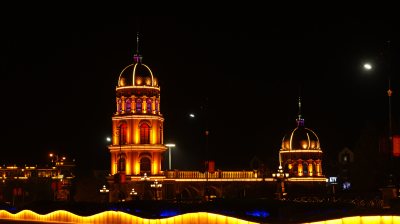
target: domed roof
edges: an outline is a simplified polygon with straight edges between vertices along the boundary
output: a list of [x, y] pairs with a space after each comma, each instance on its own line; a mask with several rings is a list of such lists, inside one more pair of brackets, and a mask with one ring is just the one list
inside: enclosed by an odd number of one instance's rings
[[310, 129], [304, 127], [304, 119], [302, 118], [301, 111], [301, 98], [299, 97], [298, 105], [299, 107], [298, 118], [296, 119], [297, 125], [297, 127], [292, 131], [283, 137], [282, 143], [281, 150], [321, 150], [320, 148], [320, 144], [318, 136]]
[[318, 136], [312, 130], [299, 125], [298, 127], [297, 127], [292, 131], [286, 135], [284, 137], [282, 141], [282, 146], [281, 150], [320, 150], [320, 144]]
[[119, 76], [118, 83], [118, 87], [133, 86], [150, 86], [157, 87], [158, 85], [157, 79], [154, 77], [152, 72], [150, 68], [146, 65], [141, 62], [142, 57], [139, 55], [135, 55], [134, 59], [134, 63], [127, 66], [122, 70]]

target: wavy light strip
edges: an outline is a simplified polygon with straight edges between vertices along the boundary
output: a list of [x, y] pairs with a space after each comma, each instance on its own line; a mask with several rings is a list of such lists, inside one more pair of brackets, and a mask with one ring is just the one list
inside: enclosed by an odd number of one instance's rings
[[307, 224], [400, 224], [400, 216], [355, 216], [351, 217], [347, 217], [336, 219], [322, 221], [306, 223]]
[[94, 224], [111, 223], [152, 224], [201, 224], [205, 223], [224, 224], [252, 224], [256, 222], [252, 222], [222, 215], [204, 212], [190, 213], [162, 219], [146, 219], [122, 212], [116, 211], [107, 211], [90, 216], [80, 216], [64, 210], [58, 210], [44, 215], [38, 214], [30, 210], [24, 210], [14, 214], [4, 210], [0, 210], [0, 220], [17, 220], [41, 222], [72, 223], [92, 223]]

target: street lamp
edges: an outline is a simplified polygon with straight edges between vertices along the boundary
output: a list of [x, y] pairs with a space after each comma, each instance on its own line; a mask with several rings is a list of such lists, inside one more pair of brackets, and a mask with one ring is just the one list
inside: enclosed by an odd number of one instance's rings
[[175, 147], [175, 144], [171, 143], [166, 144], [167, 148], [168, 146], [169, 156], [169, 170], [171, 170], [171, 148]]
[[146, 181], [150, 179], [147, 175], [147, 173], [144, 173], [143, 177], [139, 178], [141, 179], [139, 180]]
[[155, 199], [158, 200], [158, 188], [159, 190], [162, 186], [161, 182], [160, 184], [156, 179], [154, 182], [154, 184], [153, 182], [150, 186], [155, 189]]
[[285, 173], [281, 165], [280, 165], [276, 173], [272, 173], [272, 176], [277, 183], [278, 183], [278, 187], [277, 192], [278, 199], [284, 199], [284, 198], [287, 194], [285, 191], [285, 182], [289, 177], [289, 173]]
[[103, 199], [101, 199], [105, 202], [106, 202], [108, 201], [107, 196], [109, 192], [109, 189], [107, 189], [106, 185], [102, 185], [104, 186], [98, 191], [103, 195]]
[[104, 186], [99, 190], [101, 194], [102, 193], [109, 193], [109, 189], [106, 188], [106, 185], [102, 185]]
[[[392, 135], [392, 122], [391, 103], [391, 98], [393, 91], [392, 93], [391, 86], [391, 81], [390, 74], [388, 74], [388, 88], [387, 92], [388, 98], [388, 141], [389, 139], [388, 146], [390, 155], [392, 158], [392, 153], [393, 148], [392, 141], [393, 136]], [[363, 67], [364, 67], [365, 70], [370, 70], [373, 68], [372, 64], [368, 63], [364, 63]]]
[[130, 193], [129, 193], [131, 197], [132, 201], [133, 200], [137, 198], [137, 194], [138, 194], [134, 189], [133, 187]]

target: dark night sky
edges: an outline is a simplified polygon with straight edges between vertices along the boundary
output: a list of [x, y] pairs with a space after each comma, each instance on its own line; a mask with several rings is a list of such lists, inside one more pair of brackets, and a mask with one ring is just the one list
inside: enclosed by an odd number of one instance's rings
[[[210, 15], [138, 16], [128, 13], [118, 14], [104, 11], [67, 13], [58, 12], [30, 13], [22, 12], [3, 15], [8, 20], [2, 20], [0, 79], [1, 114], [1, 163], [42, 163], [50, 151], [76, 158], [79, 165], [86, 161], [88, 166], [98, 168], [108, 168], [109, 164], [105, 138], [111, 134], [111, 116], [115, 109], [115, 88], [119, 72], [131, 62], [135, 47], [136, 32], [141, 32], [140, 48], [144, 63], [151, 67], [161, 86], [161, 110], [165, 118], [165, 142], [175, 142], [177, 146], [173, 153], [173, 167], [182, 169], [199, 168], [205, 149], [201, 127], [207, 120], [210, 130], [208, 155], [216, 160], [216, 167], [222, 169], [247, 169], [251, 159], [255, 156], [275, 167], [282, 137], [294, 128], [297, 111], [297, 101], [300, 87], [306, 127], [313, 129], [319, 136], [323, 150], [328, 159], [336, 159], [338, 151], [345, 147], [354, 148], [361, 132], [368, 124], [384, 133], [387, 120], [387, 72], [380, 53], [385, 49], [385, 41], [391, 39], [391, 66], [393, 97], [393, 115], [395, 126], [399, 124], [399, 70], [398, 66], [400, 41], [397, 24], [389, 17], [373, 17], [275, 15], [263, 16]], [[196, 120], [189, 120], [188, 113], [200, 111], [208, 98], [208, 118], [200, 117]], [[366, 60], [381, 61], [377, 69], [368, 73], [363, 71], [361, 65]]]

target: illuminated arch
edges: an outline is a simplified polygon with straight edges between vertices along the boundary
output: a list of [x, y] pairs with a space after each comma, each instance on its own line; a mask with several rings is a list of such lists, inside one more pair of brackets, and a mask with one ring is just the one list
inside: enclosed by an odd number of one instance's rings
[[125, 108], [126, 106], [125, 110], [128, 114], [129, 113], [132, 111], [132, 100], [129, 98], [127, 98], [125, 102]]
[[146, 121], [142, 121], [139, 123], [140, 137], [140, 144], [150, 144], [150, 140], [151, 126], [150, 122]]
[[142, 174], [147, 173], [151, 173], [152, 160], [151, 157], [147, 156], [141, 156], [140, 159], [140, 173]]
[[119, 155], [118, 153], [117, 164], [117, 171], [119, 172], [123, 171], [123, 173], [126, 169], [126, 157], [125, 153], [120, 153]]
[[127, 138], [128, 140], [127, 132], [128, 126], [126, 122], [127, 121], [121, 121], [118, 126], [118, 128], [116, 134], [118, 137], [118, 141], [120, 145], [127, 144]]

